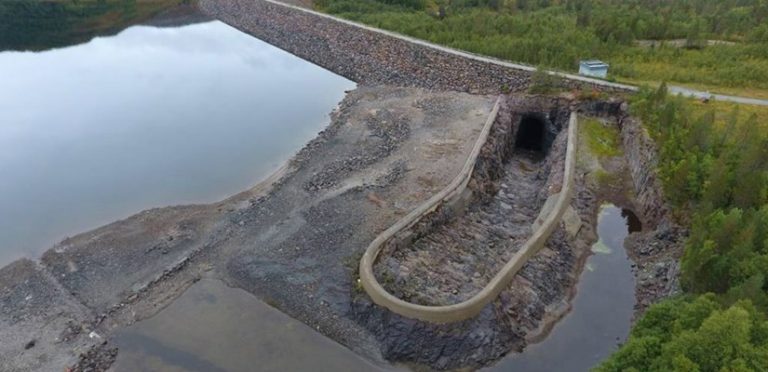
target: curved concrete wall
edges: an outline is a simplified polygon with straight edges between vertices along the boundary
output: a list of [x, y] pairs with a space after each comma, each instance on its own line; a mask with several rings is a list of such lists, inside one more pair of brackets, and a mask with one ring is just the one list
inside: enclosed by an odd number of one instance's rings
[[374, 302], [400, 315], [425, 321], [441, 323], [459, 321], [475, 316], [503, 290], [507, 287], [512, 279], [528, 260], [542, 248], [559, 223], [570, 202], [573, 191], [577, 140], [577, 113], [572, 112], [569, 120], [568, 137], [563, 185], [554, 207], [541, 225], [518, 251], [491, 280], [487, 285], [470, 299], [456, 304], [444, 306], [427, 306], [410, 303], [396, 297], [385, 290], [375, 277], [373, 266], [380, 252], [387, 242], [400, 232], [413, 226], [427, 215], [443, 205], [456, 202], [466, 189], [479, 153], [487, 138], [499, 109], [500, 101], [498, 100], [462, 170], [448, 186], [383, 232], [369, 245], [360, 262], [359, 268], [361, 284]]

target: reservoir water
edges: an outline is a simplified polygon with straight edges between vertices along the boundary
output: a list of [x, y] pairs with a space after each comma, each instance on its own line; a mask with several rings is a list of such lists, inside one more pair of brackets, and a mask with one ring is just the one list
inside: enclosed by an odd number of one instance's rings
[[273, 171], [328, 124], [328, 114], [355, 84], [217, 21], [169, 28], [133, 26], [114, 36], [95, 38], [83, 44], [38, 52], [0, 51], [0, 266], [24, 256], [34, 258], [61, 239], [152, 207], [180, 204], [213, 202], [248, 188]]

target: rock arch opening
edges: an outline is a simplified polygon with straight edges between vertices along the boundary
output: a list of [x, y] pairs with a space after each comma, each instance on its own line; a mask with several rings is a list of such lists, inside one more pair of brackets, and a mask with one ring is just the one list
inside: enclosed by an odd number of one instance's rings
[[531, 114], [524, 114], [520, 120], [515, 142], [515, 149], [519, 149], [538, 152], [545, 152], [547, 139], [546, 137], [547, 125], [546, 120], [539, 115]]

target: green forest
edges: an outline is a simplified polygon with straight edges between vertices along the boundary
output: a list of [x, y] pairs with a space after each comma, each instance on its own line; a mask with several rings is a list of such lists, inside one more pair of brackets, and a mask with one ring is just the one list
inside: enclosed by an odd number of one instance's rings
[[631, 106], [634, 114], [643, 119], [645, 126], [660, 148], [658, 170], [666, 195], [682, 222], [690, 226], [690, 233], [681, 262], [681, 284], [686, 294], [652, 306], [636, 324], [629, 339], [622, 348], [599, 367], [598, 371], [768, 371], [768, 282], [765, 275], [768, 271], [768, 162], [768, 127], [756, 114], [742, 115], [738, 106], [727, 117], [717, 120], [716, 108], [702, 109], [679, 97], [670, 97], [664, 84], [658, 90], [645, 90], [633, 97]]
[[570, 72], [578, 70], [578, 61], [584, 59], [602, 59], [610, 64], [609, 79], [635, 83], [668, 82], [726, 93], [768, 97], [768, 0], [692, 0], [688, 1], [618, 0], [316, 0], [315, 5], [319, 10], [371, 25], [452, 47], [503, 59]]

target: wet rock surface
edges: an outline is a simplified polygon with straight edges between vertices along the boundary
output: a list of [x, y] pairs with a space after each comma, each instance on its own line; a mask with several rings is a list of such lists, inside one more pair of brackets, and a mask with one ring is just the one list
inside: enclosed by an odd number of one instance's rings
[[661, 184], [656, 175], [657, 156], [656, 145], [642, 127], [642, 123], [638, 120], [622, 113], [619, 124], [623, 144], [635, 194], [636, 205], [645, 228], [642, 232], [631, 234], [624, 243], [636, 265], [635, 270], [637, 282], [636, 293], [637, 302], [636, 306], [637, 314], [641, 314], [650, 305], [664, 298], [680, 292], [679, 279], [680, 268], [679, 263], [688, 231], [675, 222], [665, 201]]
[[110, 368], [116, 359], [118, 352], [117, 347], [111, 345], [105, 341], [92, 347], [86, 352], [80, 355], [77, 362], [68, 372], [89, 372], [104, 371]]

